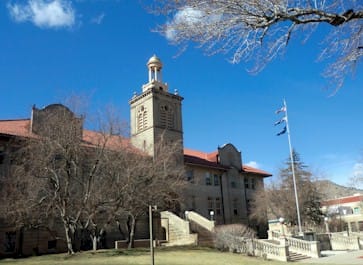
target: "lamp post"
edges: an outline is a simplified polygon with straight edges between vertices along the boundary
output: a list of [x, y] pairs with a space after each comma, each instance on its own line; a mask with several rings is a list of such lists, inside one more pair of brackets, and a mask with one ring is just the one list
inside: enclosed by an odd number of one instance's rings
[[210, 218], [212, 222], [214, 219], [214, 211], [212, 211], [214, 210], [210, 211]]
[[282, 237], [285, 238], [284, 226], [284, 222], [285, 220], [282, 216], [281, 218], [280, 216], [279, 221], [281, 225], [281, 229]]
[[328, 221], [329, 219], [326, 215], [324, 218], [324, 221], [326, 229], [326, 233], [330, 233]]
[[151, 261], [151, 265], [154, 265], [154, 253], [153, 236], [153, 216], [152, 212], [157, 210], [157, 206], [155, 205], [153, 206], [149, 205], [149, 226], [150, 244], [150, 249]]
[[189, 212], [190, 211], [185, 211], [185, 219], [188, 220], [189, 216], [188, 218]]

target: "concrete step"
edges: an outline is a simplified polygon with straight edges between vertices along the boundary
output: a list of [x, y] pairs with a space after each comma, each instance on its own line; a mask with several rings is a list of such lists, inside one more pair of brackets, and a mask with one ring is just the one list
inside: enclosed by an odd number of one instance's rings
[[289, 255], [289, 261], [293, 262], [307, 259], [308, 259], [312, 258], [310, 257], [309, 256], [294, 252], [291, 252], [290, 250]]

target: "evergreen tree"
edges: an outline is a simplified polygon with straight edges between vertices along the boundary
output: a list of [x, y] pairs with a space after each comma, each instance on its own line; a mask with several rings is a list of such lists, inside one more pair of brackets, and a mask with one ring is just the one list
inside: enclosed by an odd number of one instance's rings
[[283, 194], [285, 199], [288, 204], [286, 205], [285, 216], [286, 219], [295, 224], [297, 223], [297, 216], [295, 195], [293, 179], [292, 163], [294, 167], [295, 177], [301, 219], [303, 224], [320, 224], [322, 214], [320, 208], [320, 203], [321, 197], [314, 182], [312, 181], [313, 176], [308, 167], [302, 162], [299, 154], [294, 149], [292, 153], [293, 160], [293, 164], [289, 157], [284, 164], [284, 168], [280, 169], [279, 175], [280, 179], [279, 187], [281, 194]]
[[[252, 212], [251, 217], [259, 221], [266, 221], [266, 212], [268, 219], [277, 219], [282, 217], [289, 223], [293, 225], [299, 224], [298, 223], [296, 204], [292, 170], [290, 157], [284, 162], [284, 166], [279, 170], [278, 180], [257, 191], [252, 202]], [[302, 225], [318, 225], [322, 220], [322, 214], [320, 208], [321, 197], [313, 180], [313, 175], [307, 166], [302, 162], [299, 154], [293, 149], [293, 161], [299, 205], [300, 214]]]

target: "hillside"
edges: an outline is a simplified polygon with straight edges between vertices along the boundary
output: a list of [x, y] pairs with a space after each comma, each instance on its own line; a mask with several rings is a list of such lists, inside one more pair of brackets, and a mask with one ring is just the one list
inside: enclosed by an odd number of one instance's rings
[[363, 190], [350, 187], [346, 187], [341, 185], [339, 185], [329, 180], [318, 180], [320, 181], [316, 181], [318, 188], [318, 189], [322, 195], [322, 200], [337, 198], [337, 197], [341, 197], [350, 196], [358, 193], [363, 194]]

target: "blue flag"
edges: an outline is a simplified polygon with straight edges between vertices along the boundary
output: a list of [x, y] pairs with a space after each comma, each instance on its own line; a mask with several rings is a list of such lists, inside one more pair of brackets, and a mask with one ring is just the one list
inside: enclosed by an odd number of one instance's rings
[[278, 136], [282, 135], [282, 134], [286, 133], [287, 129], [286, 125], [283, 129], [283, 130], [276, 134]]
[[286, 122], [286, 117], [284, 117], [278, 121], [275, 122], [274, 125], [275, 126], [280, 124], [284, 122]]

